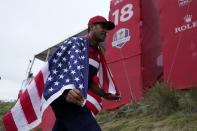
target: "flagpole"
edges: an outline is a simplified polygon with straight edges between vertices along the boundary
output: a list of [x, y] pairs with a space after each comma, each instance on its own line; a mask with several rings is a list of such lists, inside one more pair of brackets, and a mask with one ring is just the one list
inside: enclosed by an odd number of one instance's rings
[[[133, 105], [134, 109], [135, 112], [136, 110], [136, 106], [135, 99], [132, 92], [131, 87], [131, 85], [130, 80], [129, 80], [127, 71], [126, 66], [125, 64], [123, 54], [121, 48], [120, 50], [121, 55], [123, 59], [123, 60], [121, 60], [123, 65], [124, 71], [126, 75], [127, 80], [130, 92], [131, 98], [131, 104]], [[128, 104], [128, 113], [130, 108], [130, 107]]]

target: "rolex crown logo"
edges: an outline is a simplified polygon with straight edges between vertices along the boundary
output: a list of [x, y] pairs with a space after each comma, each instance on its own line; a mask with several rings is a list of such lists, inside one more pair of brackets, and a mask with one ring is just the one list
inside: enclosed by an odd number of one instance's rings
[[192, 15], [186, 15], [184, 18], [185, 22], [187, 23], [191, 22], [192, 18]]
[[192, 1], [193, 0], [178, 0], [179, 7], [190, 4]]

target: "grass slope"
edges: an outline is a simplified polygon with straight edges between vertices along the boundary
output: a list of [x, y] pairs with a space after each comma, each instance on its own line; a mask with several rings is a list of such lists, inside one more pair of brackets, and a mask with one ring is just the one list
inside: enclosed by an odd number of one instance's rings
[[[126, 105], [122, 106], [122, 107], [115, 111], [110, 111], [112, 112], [107, 111], [101, 112], [96, 118], [103, 130], [104, 131], [197, 131], [197, 89], [188, 90], [174, 91], [172, 87], [171, 91], [164, 83], [156, 83], [148, 92], [142, 100], [137, 102], [137, 111], [127, 111], [129, 106], [132, 110], [131, 105]], [[149, 105], [148, 108], [144, 108], [146, 104]]]
[[0, 102], [0, 131], [4, 131], [5, 130], [3, 124], [3, 120], [2, 119], [3, 115], [5, 115], [8, 110], [12, 108], [10, 107], [13, 107], [15, 103], [16, 102]]
[[[152, 113], [151, 109], [143, 110], [145, 111], [140, 110], [139, 111], [137, 107], [137, 111], [133, 111], [125, 113], [124, 114], [125, 109], [120, 109], [112, 112], [106, 111], [103, 112], [97, 116], [97, 121], [103, 122], [105, 119], [105, 123], [100, 123], [100, 125], [103, 131], [197, 131], [197, 114], [195, 113], [185, 113], [181, 111], [178, 111], [171, 114], [165, 115], [167, 114], [157, 115]], [[127, 108], [128, 105], [123, 106]], [[112, 118], [114, 119], [109, 119]]]

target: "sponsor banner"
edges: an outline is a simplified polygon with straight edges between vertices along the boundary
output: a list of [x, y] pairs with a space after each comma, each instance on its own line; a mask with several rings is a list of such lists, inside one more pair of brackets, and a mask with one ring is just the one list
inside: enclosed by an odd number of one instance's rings
[[139, 0], [134, 1], [130, 0], [112, 0], [111, 2], [109, 16], [109, 20], [114, 22], [116, 26], [113, 30], [108, 32], [108, 36], [106, 42], [106, 51], [107, 49], [106, 56], [107, 62], [111, 62], [122, 59], [123, 58], [127, 58], [133, 56], [139, 55], [141, 51], [140, 46], [140, 26], [139, 28], [140, 15]]
[[103, 103], [103, 109], [113, 109], [117, 108], [123, 104], [131, 102], [131, 95], [134, 100], [138, 100], [142, 98], [142, 83], [141, 77], [142, 79], [141, 72], [141, 58], [140, 35], [140, 7], [139, 9], [140, 4], [140, 0], [112, 0], [111, 2], [109, 16], [109, 20], [113, 21], [116, 26], [113, 30], [108, 32], [106, 43], [106, 52], [105, 56], [110, 69], [113, 75], [113, 78], [116, 82], [117, 86], [121, 93], [122, 98], [120, 102], [117, 103], [115, 102], [104, 100]]
[[160, 17], [160, 23], [162, 38], [163, 61], [164, 67], [164, 77], [165, 81], [175, 86], [175, 89], [183, 89], [192, 87], [197, 85], [197, 69], [196, 71], [197, 63], [197, 12], [197, 0], [161, 0], [160, 2], [159, 0], [160, 12], [161, 12]]
[[141, 29], [141, 37], [142, 63], [142, 68], [143, 86], [146, 91], [148, 87], [149, 89], [151, 85], [162, 76], [163, 68], [162, 57], [161, 46], [162, 48], [161, 39], [160, 28], [159, 19], [160, 21], [159, 15], [158, 0], [141, 0], [141, 24], [142, 22]]

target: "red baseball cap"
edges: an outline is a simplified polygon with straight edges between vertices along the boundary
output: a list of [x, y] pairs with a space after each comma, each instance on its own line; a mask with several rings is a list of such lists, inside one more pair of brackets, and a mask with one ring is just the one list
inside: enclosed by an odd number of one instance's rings
[[97, 16], [90, 18], [90, 19], [88, 23], [88, 28], [91, 24], [96, 23], [101, 23], [105, 24], [105, 25], [107, 29], [107, 30], [111, 30], [114, 29], [115, 25], [113, 22], [109, 21], [108, 21], [102, 16]]

